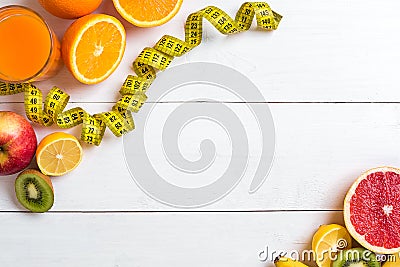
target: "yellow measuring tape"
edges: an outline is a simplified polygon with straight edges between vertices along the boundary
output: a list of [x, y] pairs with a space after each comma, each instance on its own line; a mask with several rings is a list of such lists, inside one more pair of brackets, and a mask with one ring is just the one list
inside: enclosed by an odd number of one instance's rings
[[81, 140], [89, 144], [100, 145], [107, 126], [115, 136], [120, 136], [134, 129], [134, 124], [132, 112], [138, 112], [141, 107], [147, 99], [145, 93], [156, 77], [156, 70], [165, 70], [174, 58], [181, 56], [200, 44], [202, 40], [202, 26], [203, 18], [207, 19], [220, 33], [227, 35], [249, 30], [255, 15], [258, 27], [267, 30], [276, 30], [281, 20], [282, 16], [272, 10], [266, 2], [246, 2], [241, 6], [234, 20], [218, 7], [210, 6], [189, 15], [186, 21], [185, 30], [185, 41], [168, 35], [163, 36], [152, 48], [148, 47], [144, 49], [133, 63], [133, 69], [137, 76], [128, 75], [119, 92], [122, 96], [113, 107], [111, 111], [91, 115], [81, 108], [77, 107], [64, 111], [70, 97], [67, 93], [57, 87], [53, 87], [46, 97], [43, 105], [42, 92], [32, 84], [13, 84], [0, 82], [0, 95], [9, 95], [25, 92], [24, 101], [27, 118], [33, 122], [46, 126], [56, 123], [59, 128], [70, 128], [83, 123]]

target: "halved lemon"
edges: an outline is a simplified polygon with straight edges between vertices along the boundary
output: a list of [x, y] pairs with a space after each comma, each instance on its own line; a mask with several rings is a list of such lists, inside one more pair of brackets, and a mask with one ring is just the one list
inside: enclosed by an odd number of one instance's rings
[[67, 30], [64, 35], [62, 42], [62, 54], [64, 62], [67, 67], [76, 79], [85, 84], [95, 84], [104, 80], [112, 74], [118, 66], [122, 59], [125, 50], [126, 42], [126, 33], [124, 28], [120, 21], [114, 17], [103, 14], [92, 14], [83, 17], [75, 21]]
[[338, 250], [342, 250], [347, 248], [351, 248], [352, 240], [350, 235], [346, 228], [340, 225], [336, 224], [330, 224], [328, 225], [321, 225], [314, 235], [312, 241], [312, 249], [315, 254], [315, 261], [319, 267], [331, 267], [331, 263], [334, 258], [335, 254]]
[[55, 132], [43, 138], [37, 147], [36, 156], [37, 163], [39, 168], [43, 174], [51, 176], [60, 176], [65, 174], [71, 171], [77, 167], [81, 161], [83, 152], [80, 144], [76, 137], [73, 136], [73, 135], [61, 132]]

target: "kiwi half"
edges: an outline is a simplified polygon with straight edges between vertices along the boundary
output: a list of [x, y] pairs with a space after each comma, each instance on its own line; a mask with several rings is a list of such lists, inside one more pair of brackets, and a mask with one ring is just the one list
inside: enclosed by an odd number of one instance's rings
[[19, 174], [15, 181], [15, 188], [16, 196], [18, 200], [24, 207], [33, 212], [45, 212], [49, 210], [53, 205], [54, 201], [54, 193], [52, 183], [49, 177], [36, 170], [29, 169]]
[[332, 263], [332, 267], [379, 267], [381, 266], [380, 262], [376, 260], [376, 255], [372, 252], [363, 248], [352, 248], [354, 249], [349, 249], [340, 251], [337, 256], [337, 259]]

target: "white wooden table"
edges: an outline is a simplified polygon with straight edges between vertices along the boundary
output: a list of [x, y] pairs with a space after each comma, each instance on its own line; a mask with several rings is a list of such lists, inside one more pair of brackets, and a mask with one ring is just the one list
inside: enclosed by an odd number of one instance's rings
[[[83, 162], [75, 171], [62, 177], [53, 178], [56, 200], [52, 210], [45, 214], [27, 213], [17, 202], [14, 192], [14, 176], [0, 178], [0, 266], [219, 266], [272, 266], [271, 259], [263, 262], [258, 259], [259, 252], [268, 247], [269, 251], [277, 250], [308, 249], [313, 233], [321, 223], [342, 223], [342, 201], [347, 190], [356, 177], [366, 169], [381, 165], [398, 166], [400, 161], [400, 51], [400, 30], [399, 1], [346, 0], [328, 1], [324, 0], [286, 1], [270, 0], [269, 4], [284, 17], [278, 30], [272, 33], [254, 30], [229, 37], [222, 36], [206, 22], [204, 27], [205, 37], [203, 44], [182, 58], [176, 58], [172, 66], [194, 62], [214, 62], [232, 67], [248, 77], [259, 88], [267, 102], [256, 99], [248, 105], [269, 105], [274, 118], [277, 138], [275, 160], [266, 182], [255, 194], [249, 194], [248, 190], [254, 169], [251, 164], [241, 183], [227, 196], [214, 204], [196, 209], [179, 209], [162, 204], [143, 193], [133, 181], [125, 164], [122, 141], [107, 133], [100, 147], [84, 146], [85, 151]], [[107, 110], [118, 97], [118, 89], [127, 74], [131, 73], [130, 64], [143, 47], [153, 45], [165, 33], [182, 38], [184, 21], [188, 14], [211, 4], [220, 7], [233, 16], [242, 2], [238, 0], [223, 1], [211, 0], [185, 0], [179, 14], [167, 24], [156, 28], [140, 29], [129, 25], [116, 13], [110, 0], [104, 0], [99, 12], [115, 15], [123, 21], [128, 37], [127, 51], [119, 68], [109, 79], [99, 85], [85, 86], [78, 84], [65, 68], [54, 79], [36, 84], [46, 93], [54, 84], [66, 90], [71, 96], [69, 107], [80, 106], [93, 113]], [[60, 37], [71, 22], [53, 17], [47, 13], [33, 0], [0, 0], [1, 5], [22, 4], [32, 8], [44, 16]], [[23, 113], [22, 95], [1, 97], [0, 109]], [[170, 101], [157, 104], [162, 111], [176, 107], [183, 101], [178, 96]], [[58, 128], [34, 126], [39, 139]], [[189, 158], [199, 157], [197, 149], [183, 153]], [[139, 112], [135, 119], [136, 124], [145, 123]], [[69, 131], [78, 137], [80, 131], [78, 127]], [[241, 107], [247, 103], [227, 103]], [[213, 104], [193, 102], [192, 105], [209, 105]]]

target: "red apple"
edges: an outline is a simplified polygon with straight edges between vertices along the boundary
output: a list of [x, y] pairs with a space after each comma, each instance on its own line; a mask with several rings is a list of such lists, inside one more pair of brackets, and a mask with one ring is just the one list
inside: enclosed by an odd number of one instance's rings
[[35, 153], [37, 145], [37, 140], [35, 132], [29, 122], [21, 116], [11, 111], [0, 111], [0, 176], [8, 175], [16, 173], [26, 168], [30, 163]]

